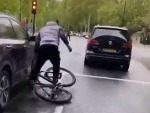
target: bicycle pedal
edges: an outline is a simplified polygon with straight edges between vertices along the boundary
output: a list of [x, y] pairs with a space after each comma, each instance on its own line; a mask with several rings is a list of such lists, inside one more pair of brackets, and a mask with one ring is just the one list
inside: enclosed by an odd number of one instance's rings
[[63, 89], [63, 86], [59, 86], [59, 89]]
[[57, 97], [57, 95], [53, 93], [52, 93], [50, 97], [54, 99], [58, 98]]
[[58, 77], [60, 80], [62, 77], [62, 73], [60, 73]]

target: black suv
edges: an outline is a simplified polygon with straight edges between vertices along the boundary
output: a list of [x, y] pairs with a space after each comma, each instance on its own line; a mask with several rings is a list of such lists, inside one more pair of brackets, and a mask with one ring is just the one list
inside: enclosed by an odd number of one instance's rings
[[34, 42], [30, 40], [30, 38], [28, 34], [26, 32], [21, 26], [19, 22], [14, 18], [8, 15], [0, 13], [0, 104], [3, 108], [6, 105], [9, 99], [10, 94], [10, 90], [12, 86], [21, 81], [29, 75], [31, 67], [31, 63], [33, 58]]
[[130, 63], [131, 57], [131, 53], [132, 47], [131, 38], [129, 33], [127, 29], [126, 28], [111, 26], [101, 26], [97, 25], [99, 26], [95, 26], [91, 36], [89, 40], [87, 45], [85, 59], [84, 64], [87, 65], [91, 64], [91, 61], [95, 60], [98, 61], [102, 61], [117, 62], [121, 64], [123, 64], [123, 68], [126, 72], [128, 70]]

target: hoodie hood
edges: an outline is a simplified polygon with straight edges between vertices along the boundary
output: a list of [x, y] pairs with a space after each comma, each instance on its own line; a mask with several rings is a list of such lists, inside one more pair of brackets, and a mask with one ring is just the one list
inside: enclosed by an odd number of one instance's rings
[[46, 26], [56, 26], [58, 24], [54, 21], [51, 21], [47, 22]]

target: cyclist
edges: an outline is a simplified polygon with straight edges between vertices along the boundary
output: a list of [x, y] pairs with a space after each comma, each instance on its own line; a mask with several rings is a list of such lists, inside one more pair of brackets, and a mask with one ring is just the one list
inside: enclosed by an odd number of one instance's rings
[[37, 52], [37, 58], [32, 70], [31, 69], [31, 74], [29, 78], [30, 83], [32, 82], [36, 82], [38, 74], [41, 68], [45, 62], [45, 61], [50, 60], [53, 66], [53, 82], [55, 85], [58, 81], [58, 77], [60, 68], [60, 62], [59, 49], [58, 49], [60, 38], [62, 39], [62, 40], [68, 48], [71, 53], [72, 49], [69, 45], [67, 38], [59, 25], [59, 20], [56, 20], [56, 23], [55, 21], [51, 21], [47, 22], [46, 26], [45, 26], [42, 28], [40, 30], [37, 37], [36, 38], [35, 46], [34, 50], [36, 54]]

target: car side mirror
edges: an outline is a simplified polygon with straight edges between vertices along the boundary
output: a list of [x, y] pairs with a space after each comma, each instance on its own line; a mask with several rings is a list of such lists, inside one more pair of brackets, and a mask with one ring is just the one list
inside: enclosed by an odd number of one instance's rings
[[29, 38], [30, 41], [35, 41], [36, 40], [36, 36], [30, 36], [30, 40]]
[[91, 35], [91, 34], [85, 36], [86, 39], [90, 39]]

